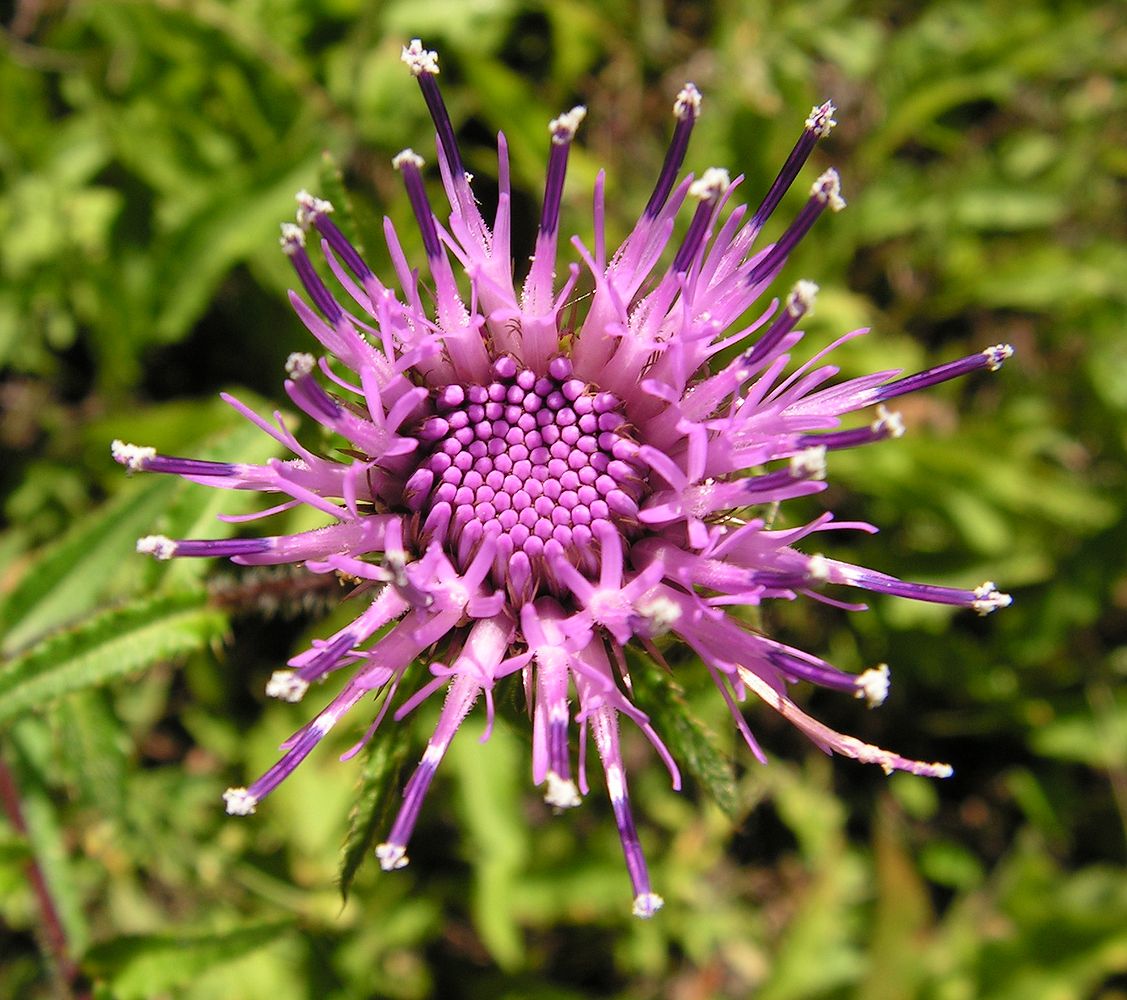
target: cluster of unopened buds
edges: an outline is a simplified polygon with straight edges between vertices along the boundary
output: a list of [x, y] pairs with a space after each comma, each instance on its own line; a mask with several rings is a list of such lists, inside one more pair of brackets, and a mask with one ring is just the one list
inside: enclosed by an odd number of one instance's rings
[[[852, 674], [753, 629], [726, 609], [805, 595], [837, 605], [824, 588], [837, 586], [990, 612], [1010, 602], [992, 583], [964, 589], [908, 582], [806, 549], [827, 531], [875, 531], [866, 523], [835, 521], [830, 513], [790, 527], [765, 512], [824, 489], [828, 455], [902, 434], [901, 420], [884, 406], [897, 397], [977, 370], [996, 370], [1012, 351], [1001, 345], [907, 377], [891, 370], [839, 381], [827, 355], [864, 331], [848, 333], [796, 366], [791, 361], [818, 288], [806, 280], [745, 319], [823, 210], [844, 207], [836, 171], [819, 175], [803, 208], [773, 243], [759, 244], [761, 230], [834, 120], [832, 103], [814, 107], [780, 173], [755, 211], [727, 205], [739, 183], [717, 168], [677, 180], [702, 99], [691, 83], [676, 96], [674, 134], [649, 202], [625, 242], [609, 254], [604, 233], [604, 179], [594, 183], [594, 246], [572, 241], [579, 258], [556, 286], [558, 223], [569, 150], [585, 111], [578, 107], [550, 122], [546, 188], [531, 267], [516, 287], [510, 250], [510, 188], [505, 139], [499, 135], [497, 211], [489, 225], [479, 211], [437, 83], [438, 58], [415, 40], [403, 52], [437, 129], [438, 169], [450, 209], [443, 223], [432, 212], [419, 156], [408, 149], [396, 157], [425, 251], [430, 288], [422, 288], [389, 221], [384, 228], [398, 288], [382, 283], [333, 221], [330, 203], [301, 192], [296, 222], [283, 225], [282, 243], [305, 293], [290, 300], [325, 354], [290, 356], [285, 387], [294, 405], [340, 442], [329, 454], [311, 450], [278, 414], [267, 420], [229, 396], [226, 401], [291, 453], [262, 465], [198, 461], [115, 441], [113, 456], [131, 470], [171, 473], [203, 485], [260, 492], [280, 498], [259, 517], [306, 506], [324, 514], [325, 526], [304, 533], [202, 540], [147, 536], [137, 548], [158, 558], [219, 555], [247, 565], [294, 563], [355, 582], [368, 596], [353, 623], [299, 654], [269, 681], [267, 694], [293, 702], [341, 668], [350, 676], [314, 719], [285, 742], [280, 760], [249, 786], [225, 793], [229, 813], [250, 814], [355, 704], [374, 701], [378, 707], [359, 749], [389, 712], [398, 721], [440, 688], [447, 692], [437, 723], [378, 858], [385, 869], [401, 868], [426, 791], [458, 727], [482, 696], [491, 723], [497, 682], [519, 672], [533, 723], [532, 779], [559, 810], [577, 805], [588, 790], [584, 750], [590, 736], [601, 759], [639, 916], [650, 917], [663, 903], [653, 891], [633, 821], [618, 731], [623, 716], [647, 735], [680, 787], [678, 767], [632, 695], [623, 650], [630, 643], [665, 667], [656, 639], [666, 632], [692, 650], [719, 690], [754, 756], [766, 760], [740, 709], [751, 692], [828, 751], [920, 775], [947, 776], [948, 765], [913, 761], [831, 730], [802, 711], [788, 693], [796, 682], [810, 682], [880, 705], [889, 689], [887, 666]], [[591, 288], [581, 317], [574, 308], [584, 268]], [[869, 420], [843, 430], [842, 416], [872, 408]], [[680, 237], [674, 220], [687, 203], [693, 212]], [[325, 266], [315, 267], [308, 250], [312, 238]], [[579, 729], [578, 767], [572, 761], [574, 727]]]

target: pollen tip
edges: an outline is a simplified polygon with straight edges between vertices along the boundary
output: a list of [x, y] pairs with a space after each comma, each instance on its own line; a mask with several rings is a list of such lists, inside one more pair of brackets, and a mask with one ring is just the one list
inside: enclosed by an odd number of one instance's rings
[[726, 169], [713, 167], [706, 169], [702, 176], [693, 182], [689, 189], [688, 196], [702, 201], [706, 200], [715, 201], [730, 185], [730, 176]]
[[309, 683], [297, 677], [295, 672], [291, 670], [276, 670], [272, 675], [266, 686], [265, 691], [267, 697], [275, 698], [282, 701], [293, 703], [300, 702], [309, 687]]
[[285, 371], [290, 378], [295, 379], [310, 375], [315, 367], [315, 360], [312, 354], [303, 352], [293, 352], [288, 356], [285, 366]]
[[242, 816], [254, 814], [259, 800], [244, 787], [233, 787], [226, 790], [223, 794], [223, 799], [226, 804], [226, 812], [230, 815], [237, 815]]
[[392, 160], [392, 164], [395, 169], [401, 171], [408, 163], [418, 169], [422, 168], [425, 162], [423, 158], [417, 154], [412, 149], [408, 148], [398, 153]]
[[547, 787], [544, 798], [546, 803], [558, 809], [574, 808], [581, 804], [581, 799], [575, 782], [561, 777], [554, 771], [549, 771], [546, 779]]
[[289, 222], [281, 223], [281, 235], [279, 241], [282, 251], [288, 256], [292, 256], [306, 244], [305, 231], [300, 225]]
[[664, 905], [664, 899], [656, 893], [648, 892], [635, 897], [632, 911], [634, 916], [644, 919], [652, 918]]
[[811, 196], [824, 204], [828, 204], [832, 211], [838, 212], [846, 207], [846, 202], [841, 193], [840, 176], [834, 168], [829, 168], [813, 183], [811, 190]]
[[837, 109], [831, 101], [826, 101], [822, 105], [813, 107], [805, 122], [805, 127], [812, 132], [816, 138], [825, 138], [838, 123], [832, 118]]
[[302, 188], [295, 196], [298, 205], [296, 216], [298, 225], [304, 230], [315, 224], [318, 217], [330, 214], [334, 211], [334, 206], [327, 200], [313, 196], [306, 190]]
[[1015, 352], [1014, 346], [1007, 344], [998, 344], [986, 349], [982, 353], [987, 358], [988, 364], [989, 371], [997, 371], [1005, 361], [1012, 357]]
[[819, 291], [819, 286], [814, 282], [807, 280], [799, 280], [786, 299], [786, 307], [790, 314], [796, 318], [804, 314], [812, 314], [816, 297]]
[[826, 557], [819, 552], [808, 557], [806, 567], [806, 575], [814, 582], [825, 582], [829, 577], [829, 563]]
[[827, 473], [826, 453], [828, 449], [823, 445], [816, 445], [805, 448], [790, 458], [790, 471], [792, 476], [800, 479], [825, 480]]
[[870, 427], [874, 433], [883, 433], [889, 437], [896, 438], [902, 437], [906, 431], [901, 414], [897, 411], [890, 411], [882, 404], [877, 407], [877, 418]]
[[407, 866], [409, 860], [407, 856], [405, 846], [386, 842], [377, 846], [375, 853], [383, 871], [390, 871], [400, 869]]
[[673, 113], [677, 119], [682, 120], [689, 118], [695, 119], [699, 117], [702, 100], [702, 95], [696, 86], [691, 82], [687, 82], [677, 95], [673, 108]]
[[146, 462], [156, 457], [156, 448], [145, 446], [139, 446], [123, 442], [119, 439], [115, 439], [111, 444], [111, 454], [114, 460], [131, 471], [143, 471]]
[[857, 677], [855, 682], [856, 686], [855, 697], [866, 701], [868, 707], [873, 708], [880, 706], [886, 699], [889, 691], [890, 681], [890, 672], [887, 664], [883, 663], [865, 671]]
[[169, 560], [176, 554], [177, 543], [166, 536], [160, 535], [150, 535], [138, 539], [135, 550], [139, 553], [151, 555], [160, 560]]
[[408, 67], [413, 76], [430, 75], [439, 75], [438, 55], [436, 51], [425, 49], [420, 39], [416, 38], [411, 40], [410, 44], [402, 48], [401, 59]]
[[976, 599], [972, 606], [982, 617], [996, 610], [1010, 606], [1012, 602], [1011, 595], [998, 591], [993, 581], [986, 581], [974, 591]]
[[569, 111], [552, 120], [548, 126], [553, 145], [565, 145], [571, 142], [587, 113], [586, 107], [581, 105], [574, 107]]

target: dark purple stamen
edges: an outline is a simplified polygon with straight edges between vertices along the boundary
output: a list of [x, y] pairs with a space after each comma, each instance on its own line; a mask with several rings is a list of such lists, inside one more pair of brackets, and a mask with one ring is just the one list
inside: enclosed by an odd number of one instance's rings
[[995, 370], [1013, 353], [1012, 348], [1007, 345], [999, 345], [981, 352], [890, 382], [873, 390], [873, 401], [884, 401], [965, 375], [983, 368]]
[[667, 201], [685, 157], [692, 131], [699, 113], [700, 96], [695, 86], [689, 82], [682, 91], [674, 107], [677, 123], [656, 184], [642, 216], [648, 219], [656, 218]]
[[828, 101], [813, 110], [802, 133], [756, 212], [751, 223], [753, 230], [758, 231], [769, 218], [809, 157], [819, 138], [828, 134], [834, 123], [832, 117], [835, 109], [832, 103]]
[[406, 190], [421, 233], [425, 252], [429, 260], [434, 260], [442, 255], [442, 251], [433, 214], [426, 193], [420, 169], [424, 161], [410, 150], [406, 150], [394, 157], [393, 164], [403, 175]]

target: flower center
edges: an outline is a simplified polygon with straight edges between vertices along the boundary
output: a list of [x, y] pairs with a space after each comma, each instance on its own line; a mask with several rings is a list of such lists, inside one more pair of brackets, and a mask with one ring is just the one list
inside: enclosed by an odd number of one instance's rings
[[534, 597], [539, 580], [553, 586], [551, 567], [561, 557], [586, 573], [596, 573], [600, 523], [610, 524], [620, 533], [630, 533], [637, 523], [638, 502], [644, 487], [636, 462], [638, 447], [628, 436], [619, 398], [574, 377], [567, 358], [555, 358], [541, 377], [506, 356], [493, 363], [493, 381], [486, 385], [448, 385], [436, 394], [436, 415], [424, 422], [420, 435], [428, 450], [418, 472], [429, 486], [429, 495], [421, 505], [423, 538], [440, 538], [461, 571], [465, 569], [486, 538], [492, 537], [497, 547], [492, 570], [493, 582], [526, 600]]

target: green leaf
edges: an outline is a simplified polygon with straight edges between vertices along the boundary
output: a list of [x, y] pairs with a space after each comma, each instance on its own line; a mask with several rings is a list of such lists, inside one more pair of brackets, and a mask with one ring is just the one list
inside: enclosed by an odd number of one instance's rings
[[30, 709], [43, 707], [66, 693], [100, 685], [160, 661], [199, 649], [224, 635], [227, 617], [220, 611], [207, 605], [203, 591], [138, 600], [128, 606], [99, 614], [72, 629], [50, 636], [29, 652], [11, 661], [0, 672], [0, 724], [15, 718]]
[[88, 952], [84, 966], [89, 975], [108, 980], [118, 1000], [145, 999], [188, 984], [202, 973], [218, 965], [243, 956], [274, 941], [293, 927], [289, 919], [244, 924], [224, 931], [185, 931], [181, 933], [122, 936], [99, 945]]
[[348, 829], [341, 854], [338, 877], [342, 900], [346, 902], [352, 882], [364, 859], [373, 848], [377, 837], [388, 827], [395, 802], [400, 797], [399, 776], [409, 752], [408, 727], [400, 725], [387, 725], [378, 730], [364, 749], [364, 760], [355, 802], [349, 816]]
[[631, 663], [631, 680], [637, 703], [650, 717], [654, 727], [678, 762], [684, 765], [732, 821], [739, 822], [747, 811], [737, 792], [730, 758], [719, 749], [714, 735], [692, 714], [683, 689], [672, 676], [648, 659], [629, 651]]

